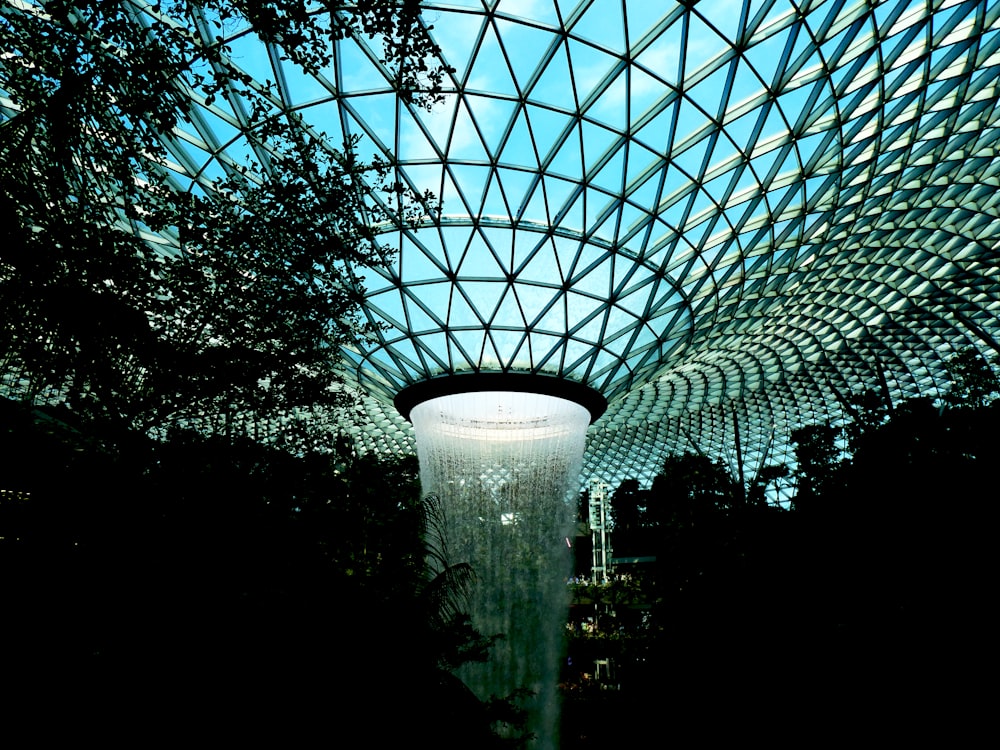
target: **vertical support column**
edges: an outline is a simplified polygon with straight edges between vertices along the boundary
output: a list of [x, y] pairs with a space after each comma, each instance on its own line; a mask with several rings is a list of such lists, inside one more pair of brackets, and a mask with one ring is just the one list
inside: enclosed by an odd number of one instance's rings
[[592, 531], [592, 546], [593, 550], [592, 577], [594, 583], [607, 583], [611, 570], [611, 550], [610, 531], [608, 527], [608, 485], [595, 477], [590, 479], [589, 508], [590, 527]]

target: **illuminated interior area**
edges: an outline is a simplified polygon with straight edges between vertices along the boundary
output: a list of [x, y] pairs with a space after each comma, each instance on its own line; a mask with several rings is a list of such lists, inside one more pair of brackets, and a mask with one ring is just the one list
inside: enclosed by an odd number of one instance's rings
[[[432, 397], [413, 406], [408, 413], [415, 431], [423, 492], [439, 496], [444, 515], [444, 533], [450, 558], [470, 562], [478, 577], [469, 600], [473, 625], [484, 634], [505, 633], [505, 638], [495, 646], [497, 657], [484, 664], [464, 665], [463, 679], [483, 700], [527, 685], [533, 691], [532, 732], [544, 738], [551, 737], [558, 718], [556, 691], [569, 598], [565, 580], [572, 570], [571, 544], [577, 499], [577, 485], [591, 413], [585, 406], [566, 398], [532, 392], [476, 390]], [[470, 377], [450, 379], [453, 385], [480, 382]], [[507, 382], [516, 386], [519, 379], [511, 375]]]

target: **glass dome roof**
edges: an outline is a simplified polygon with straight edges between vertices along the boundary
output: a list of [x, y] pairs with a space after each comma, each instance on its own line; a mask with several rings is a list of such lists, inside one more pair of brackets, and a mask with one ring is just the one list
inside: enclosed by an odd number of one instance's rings
[[[234, 58], [253, 78], [278, 82], [275, 110], [296, 111], [310, 132], [324, 132], [333, 145], [356, 138], [359, 158], [380, 157], [411, 187], [440, 197], [443, 212], [416, 227], [382, 226], [382, 240], [398, 252], [389, 269], [362, 269], [368, 294], [364, 313], [380, 330], [343, 352], [351, 378], [365, 390], [370, 420], [357, 435], [370, 450], [412, 451], [412, 432], [392, 406], [393, 395], [410, 384], [451, 373], [508, 371], [553, 375], [588, 385], [608, 398], [608, 412], [590, 428], [584, 476], [651, 478], [669, 450], [696, 450], [731, 460], [738, 428], [748, 471], [768, 458], [780, 460], [791, 428], [839, 416], [847, 395], [880, 386], [896, 401], [946, 388], [945, 361], [964, 345], [996, 350], [1000, 300], [1000, 156], [997, 101], [1000, 76], [1000, 2], [919, 0], [648, 2], [644, 0], [457, 0], [423, 3], [422, 18], [451, 72], [444, 81], [444, 101], [428, 110], [401, 100], [377, 50], [362, 35], [340, 41], [328, 69], [310, 76], [246, 30], [225, 28]], [[214, 177], [253, 148], [245, 134], [252, 126], [237, 97], [198, 98], [190, 121], [166, 138], [176, 179], [211, 189]], [[224, 33], [205, 23], [200, 34]]]

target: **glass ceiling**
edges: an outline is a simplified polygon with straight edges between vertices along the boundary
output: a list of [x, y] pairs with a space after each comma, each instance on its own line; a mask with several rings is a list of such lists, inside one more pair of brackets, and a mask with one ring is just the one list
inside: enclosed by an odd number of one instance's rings
[[[296, 111], [311, 132], [324, 132], [334, 147], [356, 137], [359, 158], [380, 157], [417, 191], [430, 190], [443, 201], [443, 213], [414, 230], [384, 225], [382, 239], [399, 252], [391, 269], [365, 269], [368, 320], [381, 326], [378, 336], [343, 352], [350, 375], [366, 392], [370, 421], [357, 436], [370, 450], [412, 451], [412, 431], [391, 406], [400, 388], [436, 375], [481, 370], [551, 374], [588, 384], [608, 398], [608, 412], [590, 428], [583, 476], [651, 478], [669, 450], [698, 450], [733, 462], [737, 428], [748, 474], [764, 461], [784, 461], [788, 432], [800, 425], [837, 417], [846, 396], [883, 383], [894, 400], [938, 393], [948, 385], [943, 363], [961, 346], [997, 349], [1000, 267], [1000, 148], [997, 101], [1000, 66], [1000, 2], [707, 0], [686, 3], [637, 0], [456, 0], [423, 3], [423, 18], [452, 72], [445, 82], [445, 101], [429, 111], [401, 102], [378, 49], [362, 37], [340, 41], [328, 70], [309, 76], [246, 30], [203, 24], [199, 34], [228, 36], [234, 60], [256, 79], [278, 82], [275, 111]], [[253, 126], [236, 97], [203, 98], [195, 91], [191, 121], [165, 137], [177, 183], [211, 190], [215, 178], [254, 149], [246, 134]]]

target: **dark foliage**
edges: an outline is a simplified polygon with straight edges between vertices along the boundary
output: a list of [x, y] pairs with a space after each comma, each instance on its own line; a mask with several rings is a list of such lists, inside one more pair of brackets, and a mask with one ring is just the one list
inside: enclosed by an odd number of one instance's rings
[[[361, 2], [355, 12], [309, 10], [304, 2], [171, 1], [142, 14], [126, 2], [44, 2], [45, 14], [5, 5], [0, 14], [0, 69], [9, 106], [0, 121], [0, 303], [0, 368], [6, 393], [27, 402], [67, 404], [80, 419], [143, 431], [168, 425], [196, 426], [203, 432], [251, 435], [267, 421], [311, 410], [307, 430], [283, 432], [301, 450], [314, 449], [337, 428], [329, 410], [351, 406], [337, 364], [338, 347], [367, 333], [358, 313], [364, 282], [350, 269], [382, 265], [389, 257], [369, 228], [379, 220], [407, 222], [436, 209], [433, 200], [398, 184], [385, 163], [357, 160], [350, 143], [331, 146], [323, 134], [306, 134], [295, 115], [275, 106], [274, 82], [253, 82], [231, 61], [225, 35], [238, 24], [280, 47], [293, 63], [312, 70], [329, 62], [331, 41], [352, 33], [384, 38], [386, 60], [409, 99], [428, 107], [436, 100], [443, 69], [433, 65], [436, 50], [417, 18], [418, 3]], [[192, 101], [200, 97], [207, 107], [216, 97], [242, 100], [249, 119], [246, 162], [221, 165], [222, 174], [192, 178], [170, 169], [169, 132], [193, 117]], [[191, 29], [215, 29], [214, 43], [201, 44]], [[166, 244], [147, 242], [155, 232]]]
[[492, 714], [449, 671], [467, 659], [486, 657], [489, 643], [471, 629], [461, 613], [462, 585], [470, 573], [457, 566], [446, 579], [426, 565], [432, 535], [412, 459], [382, 460], [352, 454], [345, 444], [331, 456], [294, 457], [247, 441], [234, 444], [185, 432], [161, 444], [134, 439], [109, 449], [57, 420], [42, 420], [20, 405], [2, 401], [0, 441], [0, 564], [5, 572], [0, 597], [5, 624], [0, 653], [8, 680], [33, 691], [44, 685], [50, 710], [83, 715], [105, 735], [127, 734], [155, 726], [168, 735], [196, 732], [247, 737], [269, 731], [288, 738], [361, 736], [380, 746], [429, 738], [442, 747], [490, 747]]
[[[983, 709], [971, 678], [992, 650], [990, 590], [997, 557], [989, 536], [996, 488], [995, 463], [998, 405], [962, 404], [944, 409], [927, 400], [911, 400], [889, 409], [877, 398], [854, 400], [860, 425], [849, 425], [851, 455], [840, 452], [838, 431], [826, 424], [798, 431], [798, 492], [792, 510], [732, 502], [738, 494], [723, 469], [693, 455], [672, 457], [648, 493], [644, 553], [656, 562], [629, 569], [628, 596], [619, 581], [599, 591], [579, 586], [576, 602], [581, 611], [603, 613], [594, 632], [574, 632], [569, 649], [577, 671], [594, 671], [595, 660], [610, 660], [615, 666], [614, 680], [569, 683], [564, 720], [565, 747], [593, 747], [611, 743], [637, 743], [660, 730], [681, 741], [714, 737], [726, 741], [763, 733], [771, 738], [803, 729], [807, 738], [859, 731], [889, 731], [896, 739], [944, 730], [950, 742], [960, 742], [966, 724], [951, 720]], [[638, 490], [632, 483], [623, 486], [626, 498]]]

